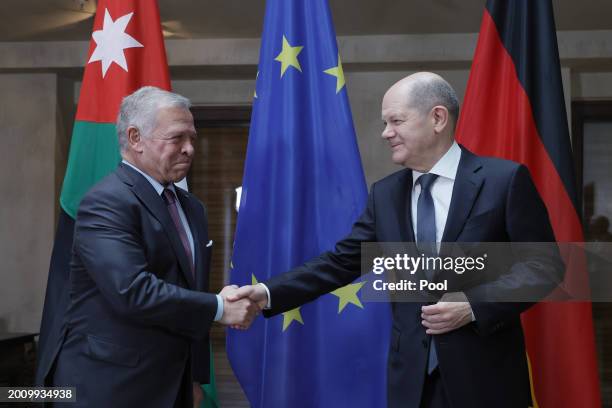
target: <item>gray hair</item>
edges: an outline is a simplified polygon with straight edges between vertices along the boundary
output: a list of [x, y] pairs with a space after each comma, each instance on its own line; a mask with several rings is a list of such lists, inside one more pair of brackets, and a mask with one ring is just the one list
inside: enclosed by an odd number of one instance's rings
[[119, 144], [121, 151], [125, 151], [127, 144], [127, 132], [129, 127], [137, 127], [143, 137], [148, 137], [153, 130], [156, 124], [156, 117], [157, 113], [160, 109], [177, 107], [187, 109], [191, 108], [191, 102], [186, 98], [178, 94], [163, 90], [159, 88], [151, 86], [146, 86], [139, 89], [133, 93], [123, 98], [118, 114], [116, 126]]
[[448, 111], [455, 127], [459, 116], [459, 103], [455, 91], [449, 83], [439, 76], [434, 74], [424, 76], [412, 82], [409, 94], [409, 104], [418, 109], [423, 113], [428, 113], [434, 106], [444, 106]]

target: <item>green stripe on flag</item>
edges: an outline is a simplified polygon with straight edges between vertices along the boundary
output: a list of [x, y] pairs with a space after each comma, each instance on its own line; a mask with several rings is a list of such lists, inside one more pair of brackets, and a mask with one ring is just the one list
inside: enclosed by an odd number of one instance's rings
[[99, 123], [80, 121], [76, 121], [74, 125], [67, 167], [60, 198], [60, 203], [65, 212], [74, 219], [80, 202], [86, 192], [97, 182], [116, 168], [120, 160], [119, 147], [115, 124], [107, 123]]
[[212, 347], [212, 342], [210, 342], [209, 352], [210, 354], [210, 383], [202, 385], [202, 387], [204, 394], [204, 398], [199, 408], [219, 408], [219, 404], [216, 386], [214, 364], [214, 359]]

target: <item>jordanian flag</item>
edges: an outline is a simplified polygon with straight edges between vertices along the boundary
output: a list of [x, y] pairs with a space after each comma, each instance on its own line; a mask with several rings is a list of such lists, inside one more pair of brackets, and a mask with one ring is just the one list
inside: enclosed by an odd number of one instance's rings
[[[577, 202], [570, 144], [552, 5], [550, 0], [488, 0], [486, 7], [457, 132], [459, 142], [480, 155], [495, 156], [519, 162], [527, 166], [547, 207], [557, 242], [578, 242], [584, 240]], [[547, 303], [537, 304], [523, 315], [528, 358], [530, 363], [533, 406], [543, 408], [601, 407], [591, 308], [590, 302]], [[569, 269], [565, 281], [586, 281], [585, 276], [575, 276], [583, 268]]]
[[149, 85], [170, 90], [170, 82], [157, 2], [153, 0], [99, 0], [97, 8], [72, 136], [68, 163], [60, 197], [60, 213], [50, 267], [39, 342], [39, 359], [37, 367], [37, 384], [42, 384], [62, 339], [64, 314], [69, 304], [69, 265], [73, 236], [74, 221], [80, 201], [86, 192], [97, 182], [116, 168], [120, 160], [119, 148], [115, 125], [119, 108], [122, 98], [143, 86]]

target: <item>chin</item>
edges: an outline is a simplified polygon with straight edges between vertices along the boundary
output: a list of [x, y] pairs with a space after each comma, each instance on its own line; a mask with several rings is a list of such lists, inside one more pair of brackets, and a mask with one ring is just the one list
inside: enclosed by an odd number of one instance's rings
[[182, 172], [178, 173], [174, 172], [176, 173], [169, 174], [167, 178], [172, 183], [176, 183], [180, 181], [187, 176], [187, 172]]
[[186, 174], [182, 175], [179, 175], [175, 177], [174, 176], [173, 183], [177, 183], [182, 180], [186, 177]]
[[397, 165], [404, 165], [406, 160], [405, 159], [404, 155], [397, 155], [393, 154], [391, 158], [393, 163]]

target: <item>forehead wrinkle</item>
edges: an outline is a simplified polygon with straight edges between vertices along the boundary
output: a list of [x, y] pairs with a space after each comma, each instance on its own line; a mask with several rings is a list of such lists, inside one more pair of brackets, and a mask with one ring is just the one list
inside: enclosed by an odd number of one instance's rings
[[384, 117], [399, 116], [403, 116], [406, 114], [405, 109], [404, 109], [396, 104], [393, 105], [395, 106], [391, 106], [386, 108], [382, 110], [382, 116]]

